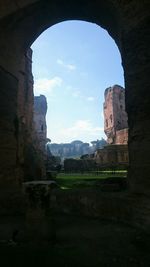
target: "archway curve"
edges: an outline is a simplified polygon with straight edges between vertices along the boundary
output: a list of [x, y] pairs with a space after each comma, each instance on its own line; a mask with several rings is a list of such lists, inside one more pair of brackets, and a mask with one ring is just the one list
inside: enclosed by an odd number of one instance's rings
[[[14, 117], [20, 115], [23, 110], [20, 104], [21, 99], [23, 98], [24, 91], [22, 83], [27, 83], [26, 81], [22, 81], [27, 78], [26, 59], [28, 58], [27, 53], [28, 49], [38, 36], [45, 30], [55, 24], [62, 21], [73, 19], [88, 21], [92, 23], [95, 23], [103, 28], [105, 28], [119, 46], [119, 25], [121, 25], [118, 21], [120, 17], [117, 7], [114, 5], [112, 0], [101, 1], [79, 0], [74, 1], [58, 0], [44, 0], [37, 1], [35, 0], [28, 0], [28, 2], [16, 5], [13, 10], [11, 4], [5, 17], [1, 19], [0, 30], [1, 39], [0, 50], [0, 66], [2, 66], [2, 82], [5, 81], [4, 87], [6, 87], [5, 91], [7, 91], [10, 99], [14, 100], [10, 104], [11, 116], [5, 115], [5, 105], [4, 108], [4, 121], [12, 125], [10, 126], [14, 131]], [[12, 138], [12, 143], [16, 145], [13, 147], [16, 157], [13, 161], [13, 166], [18, 164], [18, 146], [20, 146], [19, 141], [14, 139], [14, 135], [11, 131], [8, 136], [8, 140]], [[4, 103], [7, 102], [8, 97], [4, 94], [2, 97]], [[7, 131], [7, 124], [4, 122], [3, 132]], [[10, 75], [10, 84], [7, 84], [6, 80], [8, 80], [7, 75]], [[15, 84], [14, 89], [11, 91], [11, 84]], [[6, 171], [2, 176], [8, 176]], [[13, 177], [12, 180], [18, 179]], [[27, 110], [26, 106], [25, 110]]]
[[14, 33], [12, 34], [15, 35], [20, 36], [19, 41], [21, 46], [25, 49], [29, 48], [31, 45], [40, 34], [48, 28], [55, 24], [68, 20], [81, 20], [93, 23], [95, 23], [108, 31], [119, 47], [120, 18], [121, 18], [119, 9], [112, 0], [100, 1], [92, 1], [86, 0], [68, 1], [63, 0], [61, 1], [57, 0], [49, 1], [40, 1], [35, 1], [35, 4], [30, 4], [18, 11], [7, 17], [4, 21], [4, 25], [10, 23], [9, 27], [5, 29]]
[[[89, 105], [89, 111], [84, 115], [82, 113], [81, 107], [78, 106], [79, 109], [77, 113], [81, 112], [80, 116], [87, 120], [90, 119], [91, 123], [96, 121], [98, 123], [94, 126], [103, 127], [104, 122], [101, 121], [100, 111], [103, 114], [103, 94], [105, 89], [109, 86], [117, 83], [124, 87], [124, 79], [123, 70], [121, 66], [121, 60], [120, 53], [116, 44], [107, 31], [95, 24], [77, 20], [71, 20], [56, 24], [45, 31], [36, 39], [32, 46], [33, 54], [32, 61], [33, 59], [34, 91], [35, 95], [43, 94], [47, 97], [47, 101], [49, 101], [49, 93], [50, 89], [45, 90], [44, 84], [40, 92], [38, 83], [42, 84], [44, 80], [50, 81], [53, 77], [57, 76], [61, 78], [61, 90], [65, 92], [66, 80], [68, 83], [68, 78], [61, 72], [60, 65], [62, 69], [68, 70], [65, 64], [69, 59], [75, 68], [75, 71], [69, 73], [70, 77], [73, 72], [74, 76], [74, 82], [70, 81], [69, 82], [72, 86], [72, 90], [76, 87], [80, 89], [82, 96], [76, 98], [83, 101], [83, 93], [84, 95], [84, 100], [83, 105], [86, 105], [86, 98], [87, 92], [83, 89], [88, 88], [88, 93], [94, 95], [94, 100], [99, 94], [99, 103], [95, 104], [96, 108], [92, 111]], [[48, 116], [47, 125], [48, 133], [53, 142], [59, 142], [58, 140], [56, 141], [57, 131], [60, 132], [60, 118], [64, 119], [61, 112], [59, 116], [53, 113], [56, 105], [53, 101], [48, 103], [47, 118]], [[84, 80], [84, 84], [80, 85], [79, 80], [83, 80], [80, 76], [79, 69], [83, 71], [83, 70], [88, 72], [88, 74]], [[65, 115], [65, 118], [69, 118], [68, 114], [72, 114], [72, 117], [78, 121], [79, 118], [73, 115], [70, 109]], [[60, 92], [57, 98], [63, 101], [67, 97], [60, 94], [63, 92]], [[86, 49], [80, 49], [81, 43], [86, 43]], [[99, 139], [102, 134], [104, 138], [104, 131], [99, 133], [96, 138]], [[99, 88], [96, 95], [92, 88]], [[63, 139], [59, 141], [63, 143], [66, 138], [66, 132]], [[73, 100], [74, 106], [71, 107], [76, 110], [76, 105], [74, 100]], [[81, 139], [83, 142], [85, 137], [79, 137], [78, 135], [77, 139]], [[58, 59], [63, 59], [62, 63], [57, 63]], [[89, 138], [88, 142], [94, 139], [90, 139], [88, 131], [87, 135]], [[63, 106], [59, 106], [58, 110], [62, 110]], [[69, 97], [72, 99], [76, 99], [70, 94]], [[42, 46], [43, 42], [48, 45]], [[57, 93], [57, 86], [54, 94]], [[75, 122], [71, 121], [73, 126]], [[95, 118], [97, 113], [97, 121]], [[56, 122], [58, 120], [58, 126]], [[55, 116], [56, 121], [54, 119]]]
[[[0, 27], [1, 42], [0, 47], [1, 83], [4, 89], [2, 97], [3, 101], [8, 104], [8, 97], [4, 92], [8, 92], [9, 97], [15, 100], [10, 105], [11, 114], [17, 115], [17, 106], [16, 102], [18, 90], [19, 77], [20, 73], [24, 74], [24, 70], [21, 69], [21, 62], [28, 48], [33, 42], [44, 30], [58, 22], [70, 19], [79, 19], [95, 23], [106, 29], [118, 45], [122, 58], [125, 75], [126, 99], [130, 130], [129, 135], [130, 167], [130, 184], [135, 192], [149, 192], [150, 184], [148, 179], [150, 170], [149, 145], [150, 146], [149, 134], [150, 128], [149, 120], [150, 116], [149, 101], [150, 94], [149, 63], [149, 42], [150, 30], [149, 26], [150, 16], [149, 14], [150, 2], [146, 0], [142, 2], [139, 0], [135, 1], [115, 0], [100, 1], [80, 0], [67, 0], [39, 0], [17, 1], [18, 5], [14, 2], [1, 0], [3, 9], [0, 12], [1, 16]], [[9, 121], [7, 112], [4, 105], [2, 112], [4, 115], [3, 122]], [[13, 83], [13, 90], [10, 89]], [[10, 130], [11, 137], [14, 137]], [[10, 118], [12, 123], [14, 118]]]
[[[124, 203], [124, 209], [121, 209], [124, 218], [149, 229], [149, 221], [150, 215], [149, 210], [150, 180], [150, 159], [149, 155], [150, 143], [150, 107], [150, 80], [149, 76], [150, 64], [150, 39], [150, 29], [149, 25], [150, 21], [150, 0], [130, 0], [58, 0], [0, 0], [0, 89], [0, 95], [1, 99], [0, 112], [1, 129], [0, 134], [0, 200], [0, 208], [1, 214], [8, 218], [17, 214], [22, 214], [22, 210], [20, 198], [21, 179], [20, 178], [23, 172], [22, 165], [24, 164], [22, 147], [29, 145], [29, 138], [18, 141], [18, 127], [16, 123], [20, 110], [27, 109], [24, 87], [28, 73], [25, 64], [27, 50], [34, 41], [44, 30], [53, 25], [64, 20], [77, 19], [95, 23], [105, 29], [115, 41], [120, 51], [125, 75], [126, 99], [126, 104], [129, 121], [129, 155], [130, 159], [129, 176], [129, 184], [131, 192], [137, 193], [131, 198], [121, 199], [120, 203]], [[24, 118], [21, 117], [23, 125], [28, 116]], [[145, 195], [149, 196], [146, 201]], [[18, 152], [18, 147], [22, 150]], [[23, 101], [23, 105], [19, 101]]]

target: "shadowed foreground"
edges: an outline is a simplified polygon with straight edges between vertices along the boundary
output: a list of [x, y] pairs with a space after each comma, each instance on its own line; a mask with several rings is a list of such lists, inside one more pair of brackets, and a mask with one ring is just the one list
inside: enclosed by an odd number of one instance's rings
[[32, 247], [28, 248], [22, 243], [15, 244], [1, 243], [0, 250], [1, 266], [43, 266], [49, 266], [56, 267], [54, 266], [67, 267], [97, 267], [104, 266], [113, 267], [145, 266], [143, 267], [149, 266], [150, 259], [149, 248], [150, 236], [139, 230], [126, 225], [108, 221], [102, 221], [94, 219], [66, 216], [58, 216], [53, 219], [53, 227], [57, 233], [53, 237], [53, 241], [48, 248], [40, 248], [40, 244], [38, 244], [38, 249]]

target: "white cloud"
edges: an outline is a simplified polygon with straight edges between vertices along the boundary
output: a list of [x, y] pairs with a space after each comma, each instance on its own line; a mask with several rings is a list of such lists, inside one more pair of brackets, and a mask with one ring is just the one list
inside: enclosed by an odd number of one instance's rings
[[36, 95], [48, 93], [52, 93], [52, 92], [55, 88], [60, 87], [62, 83], [62, 79], [59, 77], [56, 76], [51, 79], [43, 78], [35, 80], [34, 85], [34, 94]]
[[57, 59], [57, 64], [58, 64], [62, 66], [67, 69], [67, 70], [72, 71], [76, 70], [76, 66], [73, 64], [68, 64], [61, 60], [62, 59]]
[[104, 130], [103, 127], [94, 127], [90, 121], [88, 120], [77, 120], [72, 127], [64, 128], [59, 131], [63, 141], [63, 138], [67, 138], [71, 140], [72, 138], [72, 140], [76, 138], [79, 139], [84, 139], [84, 136], [88, 136], [92, 138], [96, 137], [97, 138], [101, 135]]
[[95, 99], [95, 98], [91, 96], [86, 98], [88, 99], [86, 100], [90, 101], [94, 101]]

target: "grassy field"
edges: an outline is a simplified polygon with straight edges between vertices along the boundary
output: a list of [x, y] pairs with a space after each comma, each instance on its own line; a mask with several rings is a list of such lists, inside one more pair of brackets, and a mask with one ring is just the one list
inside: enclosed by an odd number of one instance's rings
[[119, 179], [124, 178], [127, 176], [127, 172], [125, 171], [118, 171], [114, 173], [113, 173], [110, 171], [106, 171], [104, 172], [79, 173], [59, 173], [57, 176], [56, 180], [59, 185], [62, 189], [80, 188], [87, 187], [96, 187], [102, 180], [107, 179]]

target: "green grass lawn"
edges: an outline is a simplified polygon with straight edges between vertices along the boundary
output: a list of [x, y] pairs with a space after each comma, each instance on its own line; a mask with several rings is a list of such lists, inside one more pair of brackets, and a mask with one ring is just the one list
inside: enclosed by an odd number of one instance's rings
[[102, 172], [80, 173], [59, 173], [57, 176], [56, 180], [59, 185], [62, 189], [80, 188], [87, 187], [96, 187], [102, 180], [112, 178], [124, 178], [127, 176], [127, 172], [125, 171], [118, 171], [114, 173], [113, 173], [110, 171], [104, 171], [106, 172]]

